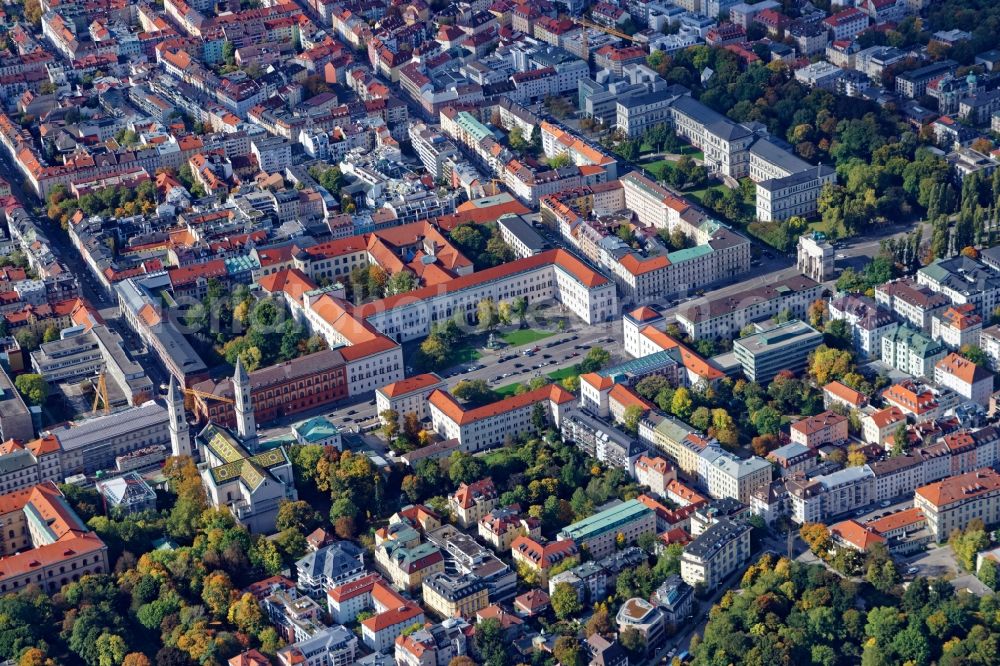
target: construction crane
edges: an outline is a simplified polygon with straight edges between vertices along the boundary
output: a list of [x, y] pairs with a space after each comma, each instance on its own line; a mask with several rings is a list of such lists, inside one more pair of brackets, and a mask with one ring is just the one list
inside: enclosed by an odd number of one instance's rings
[[95, 388], [95, 395], [92, 410], [92, 415], [96, 415], [98, 411], [98, 407], [99, 403], [103, 402], [103, 410], [104, 414], [110, 414], [110, 404], [105, 373], [102, 370], [98, 375], [97, 384]]
[[484, 193], [488, 196], [496, 196], [500, 194], [503, 190], [500, 189], [499, 185], [504, 185], [505, 183], [503, 179], [498, 178], [494, 177], [489, 180], [489, 184], [491, 187], [491, 191], [487, 191], [487, 187], [484, 187]]
[[636, 38], [618, 30], [611, 28], [580, 18], [573, 18], [572, 21], [583, 28], [581, 41], [582, 51], [585, 60], [589, 60], [589, 46], [588, 41], [587, 28], [591, 28], [596, 29], [616, 37], [633, 42], [638, 42]]
[[212, 400], [229, 404], [235, 404], [234, 400], [230, 398], [206, 392], [191, 388], [180, 388], [185, 396], [185, 408], [189, 411], [194, 411], [193, 406], [193, 398], [198, 397], [207, 400]]

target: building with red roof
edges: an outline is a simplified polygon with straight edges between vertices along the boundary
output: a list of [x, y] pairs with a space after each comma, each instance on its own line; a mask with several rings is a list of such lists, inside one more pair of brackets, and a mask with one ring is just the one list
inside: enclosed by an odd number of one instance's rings
[[460, 526], [467, 528], [477, 523], [497, 507], [499, 500], [499, 494], [491, 478], [487, 477], [469, 484], [462, 483], [456, 491], [448, 496], [449, 509], [454, 513]]
[[511, 552], [512, 558], [516, 565], [522, 565], [536, 573], [540, 585], [546, 585], [549, 569], [570, 557], [577, 557], [579, 550], [575, 542], [571, 539], [564, 539], [556, 541], [546, 541], [526, 536], [520, 535], [511, 543]]
[[522, 394], [508, 397], [480, 407], [467, 409], [449, 393], [439, 390], [432, 392], [428, 400], [433, 428], [444, 439], [457, 439], [463, 451], [471, 452], [478, 451], [503, 442], [508, 437], [514, 437], [537, 432], [534, 416], [536, 405], [540, 405], [544, 418], [558, 428], [565, 410], [576, 400], [573, 395], [558, 385], [551, 384]]
[[988, 526], [1000, 522], [1000, 474], [991, 468], [985, 467], [974, 471], [951, 477], [916, 488], [914, 495], [914, 508], [921, 510], [927, 521], [927, 528], [937, 542], [944, 541], [955, 530], [963, 530], [972, 519], [980, 520]]
[[839, 546], [851, 548], [865, 554], [874, 544], [886, 544], [886, 539], [868, 526], [859, 523], [853, 519], [849, 519], [830, 526], [830, 533], [835, 543]]
[[0, 538], [0, 593], [14, 592], [29, 585], [36, 585], [50, 593], [58, 592], [67, 583], [78, 581], [83, 575], [108, 573], [107, 547], [99, 537], [90, 531], [53, 482], [49, 481], [0, 496], [0, 517], [5, 527]]
[[427, 399], [434, 390], [445, 390], [446, 384], [440, 376], [434, 373], [423, 373], [377, 388], [375, 393], [377, 413], [381, 416], [385, 411], [392, 411], [398, 414], [400, 419], [409, 414], [415, 414], [420, 421], [428, 416]]

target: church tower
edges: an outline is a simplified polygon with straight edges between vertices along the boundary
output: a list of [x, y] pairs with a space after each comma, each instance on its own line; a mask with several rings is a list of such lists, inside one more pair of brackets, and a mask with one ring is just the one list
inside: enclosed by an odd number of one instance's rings
[[175, 377], [171, 374], [168, 388], [167, 403], [169, 419], [169, 425], [172, 453], [173, 457], [184, 456], [193, 456], [192, 441], [189, 427], [186, 418], [183, 393], [179, 388]]
[[252, 451], [257, 445], [257, 433], [251, 398], [249, 377], [243, 366], [241, 359], [237, 357], [237, 361], [233, 381], [235, 403], [234, 407], [237, 433], [242, 443]]

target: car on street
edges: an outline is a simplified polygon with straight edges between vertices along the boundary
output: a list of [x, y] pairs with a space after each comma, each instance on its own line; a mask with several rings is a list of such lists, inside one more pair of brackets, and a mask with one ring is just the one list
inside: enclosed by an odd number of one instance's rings
[[918, 573], [919, 572], [919, 568], [915, 566], [910, 566], [906, 571], [906, 573], [910, 575], [914, 575]]
[[887, 508], [893, 504], [890, 500], [882, 500], [884, 501], [880, 502], [880, 506], [883, 508]]
[[355, 415], [357, 412], [357, 410], [352, 409], [347, 412], [348, 415]]

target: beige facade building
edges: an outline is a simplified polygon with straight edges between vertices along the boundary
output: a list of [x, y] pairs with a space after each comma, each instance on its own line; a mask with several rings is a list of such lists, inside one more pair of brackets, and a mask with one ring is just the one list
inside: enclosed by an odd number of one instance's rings
[[488, 586], [483, 580], [473, 575], [454, 575], [446, 573], [438, 573], [425, 577], [422, 584], [423, 601], [427, 608], [442, 618], [460, 617], [471, 618], [475, 616], [476, 612], [488, 605]]
[[917, 488], [914, 494], [914, 507], [922, 511], [927, 521], [927, 528], [938, 543], [947, 540], [952, 531], [964, 529], [972, 519], [978, 519], [988, 526], [1000, 523], [1000, 474], [988, 466], [968, 473], [951, 477]]
[[849, 421], [847, 417], [832, 411], [827, 411], [805, 418], [791, 425], [790, 430], [790, 441], [812, 448], [816, 448], [826, 444], [836, 444], [846, 441], [849, 435], [848, 428]]
[[449, 508], [455, 516], [460, 526], [466, 528], [476, 524], [498, 505], [499, 495], [491, 479], [487, 478], [468, 484], [462, 483], [456, 491], [448, 496]]
[[742, 521], [733, 521], [727, 518], [721, 518], [693, 541], [685, 545], [681, 560], [681, 575], [684, 581], [693, 587], [699, 584], [708, 589], [715, 589], [723, 579], [748, 560], [750, 556], [750, 526]]

